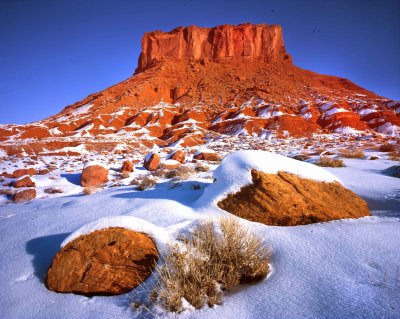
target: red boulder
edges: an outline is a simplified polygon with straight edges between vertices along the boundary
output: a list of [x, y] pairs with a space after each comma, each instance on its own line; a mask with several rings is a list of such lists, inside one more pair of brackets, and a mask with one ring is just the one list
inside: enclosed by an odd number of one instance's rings
[[157, 170], [159, 166], [160, 162], [160, 157], [158, 154], [151, 152], [145, 156], [144, 163], [144, 165], [143, 165], [147, 170], [152, 171]]
[[13, 178], [18, 178], [25, 175], [29, 175], [31, 176], [36, 175], [37, 172], [36, 171], [34, 168], [31, 168], [27, 169], [18, 169], [13, 172]]
[[182, 164], [186, 163], [185, 162], [186, 157], [184, 152], [181, 150], [176, 150], [168, 155], [167, 159], [171, 160], [175, 160], [181, 163]]
[[35, 187], [35, 183], [33, 182], [29, 176], [25, 176], [23, 177], [18, 179], [14, 181], [12, 185], [16, 188], [27, 187]]
[[123, 164], [121, 168], [121, 172], [133, 172], [134, 169], [133, 164], [130, 160], [125, 160], [123, 163]]
[[100, 165], [94, 164], [93, 165], [89, 165], [84, 168], [82, 172], [81, 179], [81, 186], [86, 187], [98, 187], [107, 182], [108, 180], [108, 169]]
[[36, 191], [34, 188], [30, 188], [28, 189], [22, 190], [15, 193], [13, 197], [13, 202], [16, 203], [20, 203], [30, 201], [36, 197]]

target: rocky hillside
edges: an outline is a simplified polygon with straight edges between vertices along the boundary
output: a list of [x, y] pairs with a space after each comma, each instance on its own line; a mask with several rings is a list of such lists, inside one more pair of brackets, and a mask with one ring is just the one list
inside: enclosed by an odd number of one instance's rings
[[360, 87], [346, 79], [314, 73], [295, 66], [285, 48], [281, 27], [276, 25], [263, 25], [243, 24], [238, 26], [224, 25], [212, 28], [180, 27], [168, 32], [154, 31], [144, 35], [142, 41], [142, 51], [135, 74], [126, 80], [64, 108], [60, 113], [44, 120], [24, 125], [0, 125], [0, 153], [11, 155], [22, 153], [73, 155], [83, 149], [105, 151], [113, 150], [122, 144], [131, 149], [144, 149], [154, 146], [192, 146], [205, 143], [215, 137], [228, 138], [232, 136], [252, 136], [263, 139], [291, 136], [305, 137], [314, 133], [371, 134], [398, 135], [400, 123], [400, 102], [386, 99]]

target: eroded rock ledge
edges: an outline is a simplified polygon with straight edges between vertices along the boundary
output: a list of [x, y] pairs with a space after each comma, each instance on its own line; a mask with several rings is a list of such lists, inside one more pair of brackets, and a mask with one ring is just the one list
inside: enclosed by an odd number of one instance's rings
[[293, 174], [282, 172], [278, 172], [278, 174], [267, 174], [253, 169], [251, 172], [252, 176], [253, 184], [244, 187], [237, 193], [228, 195], [227, 197], [218, 203], [219, 207], [239, 217], [252, 221], [263, 223], [268, 225], [287, 226], [291, 226], [308, 224], [346, 218], [357, 218], [370, 215], [366, 202], [353, 192], [345, 188], [337, 182], [331, 183], [321, 182], [305, 179]]

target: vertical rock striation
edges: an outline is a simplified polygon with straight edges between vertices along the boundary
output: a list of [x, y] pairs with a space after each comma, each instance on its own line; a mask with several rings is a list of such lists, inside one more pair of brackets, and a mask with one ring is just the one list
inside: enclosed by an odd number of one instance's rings
[[211, 28], [202, 28], [195, 26], [183, 27], [179, 27], [169, 32], [156, 31], [147, 33], [142, 37], [142, 51], [139, 58], [138, 67], [135, 72], [139, 73], [156, 62], [163, 59], [194, 60], [212, 60], [219, 61], [225, 59], [252, 59], [261, 60], [269, 62], [282, 61], [289, 61], [291, 64], [291, 58], [285, 49], [282, 32], [282, 29], [280, 25], [252, 24], [248, 23], [235, 26], [231, 25], [223, 25]]

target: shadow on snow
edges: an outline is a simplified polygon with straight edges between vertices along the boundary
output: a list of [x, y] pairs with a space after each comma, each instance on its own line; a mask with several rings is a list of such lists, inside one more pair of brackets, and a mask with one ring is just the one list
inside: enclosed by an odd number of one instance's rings
[[60, 250], [60, 246], [62, 242], [71, 233], [62, 233], [58, 234], [34, 238], [27, 242], [26, 247], [26, 252], [34, 256], [32, 263], [34, 268], [35, 274], [41, 282], [44, 282], [45, 276], [50, 265], [52, 260], [57, 252]]

